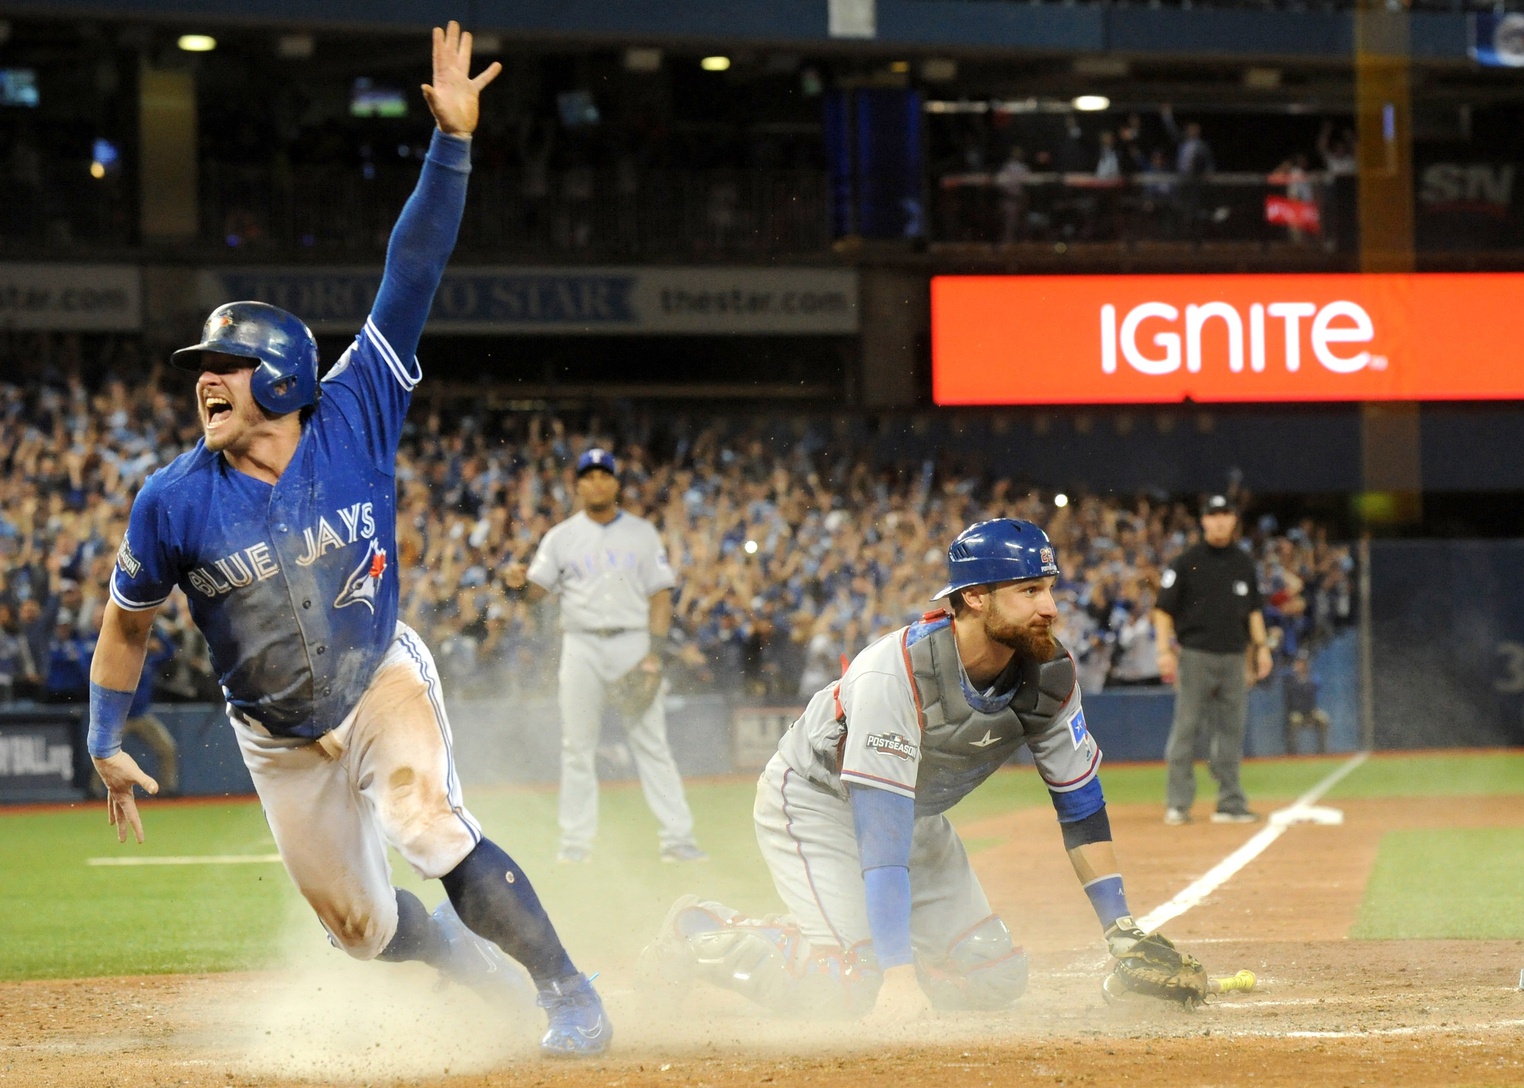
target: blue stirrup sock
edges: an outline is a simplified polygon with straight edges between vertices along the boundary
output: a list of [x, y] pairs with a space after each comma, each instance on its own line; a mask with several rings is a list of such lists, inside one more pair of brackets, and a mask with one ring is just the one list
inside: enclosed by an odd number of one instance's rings
[[539, 988], [577, 972], [525, 873], [502, 849], [484, 837], [456, 868], [441, 879], [458, 916], [473, 932], [497, 944], [503, 951], [525, 967]]

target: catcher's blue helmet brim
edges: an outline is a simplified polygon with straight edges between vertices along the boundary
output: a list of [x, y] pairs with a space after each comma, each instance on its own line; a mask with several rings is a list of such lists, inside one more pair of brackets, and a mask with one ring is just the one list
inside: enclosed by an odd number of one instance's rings
[[980, 582], [957, 584], [956, 583], [945, 586], [929, 599], [934, 602], [946, 598], [956, 591], [970, 588], [975, 585], [1000, 585], [1009, 582], [1017, 582], [1038, 580], [1045, 577], [1050, 577], [1050, 575], [1042, 574], [1025, 578], [1005, 579], [989, 583]]

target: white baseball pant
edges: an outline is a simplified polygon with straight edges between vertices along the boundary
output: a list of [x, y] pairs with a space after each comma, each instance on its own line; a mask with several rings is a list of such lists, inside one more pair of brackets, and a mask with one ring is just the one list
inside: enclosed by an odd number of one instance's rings
[[[598, 786], [595, 758], [606, 702], [606, 687], [639, 663], [651, 649], [649, 631], [634, 629], [607, 636], [571, 631], [564, 632], [558, 681], [562, 730], [559, 817], [563, 847], [592, 848], [598, 822]], [[657, 820], [661, 847], [684, 845], [693, 842], [693, 820], [669, 743], [663, 701], [666, 683], [640, 719], [625, 722], [628, 741], [645, 799]]]
[[440, 878], [455, 868], [481, 839], [481, 828], [465, 808], [451, 752], [451, 738], [440, 681], [430, 652], [415, 632], [400, 622], [392, 643], [358, 704], [337, 728], [317, 742], [273, 736], [257, 722], [229, 707], [229, 716], [287, 872], [338, 947], [357, 959], [372, 959], [390, 943], [397, 927], [397, 910], [386, 846], [393, 846], [423, 879]]

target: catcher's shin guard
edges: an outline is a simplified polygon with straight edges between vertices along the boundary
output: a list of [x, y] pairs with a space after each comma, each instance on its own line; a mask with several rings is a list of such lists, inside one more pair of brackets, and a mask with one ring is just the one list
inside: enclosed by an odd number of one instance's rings
[[935, 962], [917, 957], [917, 975], [922, 987], [936, 1008], [942, 1010], [992, 1010], [1006, 1008], [1019, 998], [1026, 988], [1029, 962], [1023, 949], [1014, 945], [1008, 929], [998, 916], [992, 915], [951, 942], [944, 958]]
[[783, 918], [752, 919], [717, 903], [686, 895], [669, 911], [656, 940], [642, 954], [642, 971], [646, 978], [671, 985], [702, 980], [732, 991], [777, 1012], [801, 1016], [855, 1016], [867, 1011], [875, 1001], [882, 978], [868, 942], [847, 950], [810, 949], [795, 925]]

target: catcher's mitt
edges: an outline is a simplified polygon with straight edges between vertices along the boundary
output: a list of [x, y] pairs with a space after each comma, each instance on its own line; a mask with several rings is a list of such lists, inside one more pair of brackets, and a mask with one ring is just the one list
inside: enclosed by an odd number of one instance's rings
[[651, 668], [643, 661], [611, 683], [608, 692], [609, 703], [619, 712], [632, 718], [639, 718], [651, 704], [659, 692], [662, 680], [661, 667]]
[[1135, 942], [1130, 949], [1120, 955], [1112, 977], [1106, 980], [1107, 992], [1114, 992], [1117, 980], [1126, 991], [1142, 995], [1178, 1001], [1190, 1008], [1202, 1004], [1208, 992], [1208, 977], [1201, 963], [1192, 956], [1177, 949], [1169, 939], [1158, 933], [1152, 933]]

